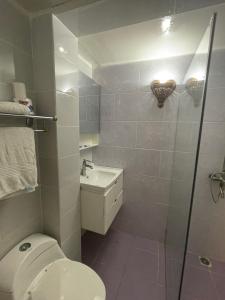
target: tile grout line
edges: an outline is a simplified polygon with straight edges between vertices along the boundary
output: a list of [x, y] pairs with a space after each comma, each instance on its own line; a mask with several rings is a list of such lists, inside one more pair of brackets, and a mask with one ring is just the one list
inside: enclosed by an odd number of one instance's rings
[[210, 279], [211, 281], [217, 296], [217, 299], [219, 300], [223, 300], [220, 298], [220, 294], [217, 288], [216, 284], [214, 280], [211, 272], [209, 272]]

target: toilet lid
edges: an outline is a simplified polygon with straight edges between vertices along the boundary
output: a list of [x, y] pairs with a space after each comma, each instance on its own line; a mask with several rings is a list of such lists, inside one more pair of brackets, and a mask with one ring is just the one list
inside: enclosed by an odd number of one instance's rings
[[25, 295], [24, 299], [35, 300], [105, 300], [106, 296], [105, 287], [102, 281], [98, 275], [90, 268], [82, 263], [71, 261], [68, 259], [64, 258], [60, 259], [49, 265], [40, 273], [32, 283]]

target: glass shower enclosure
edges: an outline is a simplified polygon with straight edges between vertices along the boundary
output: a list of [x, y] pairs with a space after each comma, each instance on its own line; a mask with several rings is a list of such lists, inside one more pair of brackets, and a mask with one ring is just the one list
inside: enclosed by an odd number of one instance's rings
[[166, 273], [166, 300], [182, 300], [182, 294], [183, 280], [186, 261], [188, 237], [189, 233], [194, 193], [200, 146], [205, 103], [207, 91], [207, 86], [210, 64], [216, 20], [216, 14], [214, 14], [193, 57], [188, 69], [184, 77], [183, 85], [181, 86], [176, 128], [175, 144], [173, 158], [170, 193], [170, 200], [166, 232], [165, 247]]

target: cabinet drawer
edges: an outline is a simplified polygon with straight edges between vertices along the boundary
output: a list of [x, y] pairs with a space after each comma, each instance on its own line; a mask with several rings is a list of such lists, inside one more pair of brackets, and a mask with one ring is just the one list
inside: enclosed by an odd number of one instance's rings
[[105, 215], [105, 234], [111, 225], [114, 219], [122, 205], [123, 201], [123, 191], [120, 192], [120, 193], [114, 201], [113, 206], [112, 206], [110, 211], [109, 213]]
[[118, 196], [121, 192], [123, 187], [123, 175], [121, 174], [118, 179], [114, 182], [113, 186], [106, 192], [105, 197], [105, 202], [104, 213], [107, 214], [110, 212], [115, 203], [115, 201]]

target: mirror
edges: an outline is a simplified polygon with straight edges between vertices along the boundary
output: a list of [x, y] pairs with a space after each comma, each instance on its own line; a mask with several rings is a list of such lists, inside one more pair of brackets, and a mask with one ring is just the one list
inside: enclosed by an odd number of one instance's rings
[[79, 103], [80, 125], [80, 134], [94, 134], [99, 133], [100, 129], [100, 85], [97, 84], [94, 80], [90, 78], [82, 72], [80, 70], [79, 75]]

